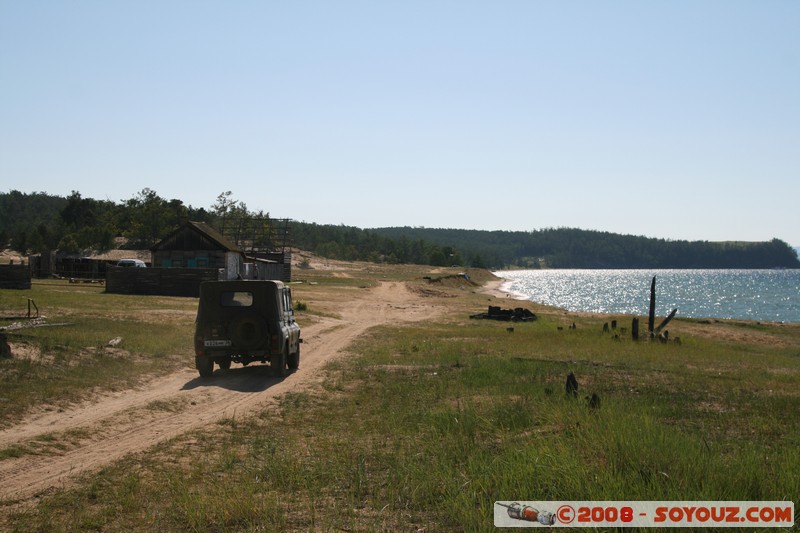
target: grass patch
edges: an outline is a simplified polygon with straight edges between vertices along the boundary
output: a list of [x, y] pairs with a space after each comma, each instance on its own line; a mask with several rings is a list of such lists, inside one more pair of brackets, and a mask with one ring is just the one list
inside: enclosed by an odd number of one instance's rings
[[[131, 387], [146, 376], [171, 372], [186, 365], [193, 355], [192, 338], [197, 299], [105, 294], [100, 286], [47, 282], [37, 282], [29, 291], [0, 290], [0, 316], [10, 316], [16, 314], [15, 305], [32, 298], [49, 323], [67, 324], [63, 326], [28, 328], [9, 332], [8, 339], [12, 346], [12, 357], [0, 360], [0, 425], [10, 424], [19, 419], [34, 406], [61, 405], [79, 401], [95, 390], [119, 390]], [[108, 345], [109, 340], [122, 336], [122, 342], [113, 348]]]
[[[392, 530], [491, 531], [494, 500], [795, 500], [800, 492], [800, 422], [790, 415], [796, 410], [800, 380], [800, 358], [793, 347], [727, 342], [699, 336], [683, 336], [682, 343], [634, 342], [602, 333], [603, 318], [568, 317], [578, 328], [558, 330], [565, 318], [559, 314], [545, 315], [534, 323], [516, 324], [512, 334], [504, 324], [463, 319], [478, 299], [454, 303], [454, 314], [439, 323], [376, 328], [351, 348], [358, 356], [330, 364], [321, 389], [286, 394], [275, 407], [256, 416], [225, 420], [211, 428], [181, 437], [89, 477], [75, 489], [44, 496], [36, 509], [12, 516], [13, 530], [176, 530], [361, 531]], [[579, 398], [565, 396], [564, 384], [567, 373], [574, 372], [580, 384]], [[601, 409], [589, 409], [584, 397], [593, 393], [600, 395]], [[758, 328], [760, 334], [792, 335], [769, 325]], [[320, 296], [310, 292], [303, 299], [314, 300]]]
[[[782, 349], [727, 346], [697, 338], [679, 345], [616, 342], [588, 328], [560, 332], [548, 318], [516, 327], [512, 335], [496, 324], [455, 322], [421, 327], [387, 327], [376, 330], [355, 347], [360, 357], [331, 367], [327, 386], [317, 392], [285, 394], [277, 407], [256, 417], [224, 421], [211, 431], [195, 433], [159, 447], [156, 452], [111, 468], [82, 489], [43, 499], [37, 512], [15, 516], [15, 523], [24, 529], [53, 525], [68, 529], [185, 529], [203, 531], [246, 530], [403, 530], [490, 531], [493, 501], [508, 499], [541, 500], [765, 500], [798, 498], [800, 459], [796, 452], [800, 427], [786, 415], [795, 403], [800, 357]], [[578, 376], [581, 394], [577, 399], [564, 395], [564, 379], [570, 370]], [[600, 410], [588, 409], [583, 395], [595, 392], [603, 399]], [[770, 368], [786, 369], [780, 380], [773, 379]]]

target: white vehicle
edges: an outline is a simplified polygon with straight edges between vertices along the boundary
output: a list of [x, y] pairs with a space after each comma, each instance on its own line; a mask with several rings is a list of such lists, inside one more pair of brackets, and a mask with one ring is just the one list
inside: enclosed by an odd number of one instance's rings
[[123, 259], [118, 261], [116, 265], [117, 267], [136, 268], [146, 268], [146, 264], [142, 261], [138, 259]]

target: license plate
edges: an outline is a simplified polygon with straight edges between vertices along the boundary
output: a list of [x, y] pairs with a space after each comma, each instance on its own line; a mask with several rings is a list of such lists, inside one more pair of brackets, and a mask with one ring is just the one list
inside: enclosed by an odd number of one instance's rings
[[204, 340], [204, 346], [209, 347], [228, 347], [232, 345], [232, 342], [229, 340]]

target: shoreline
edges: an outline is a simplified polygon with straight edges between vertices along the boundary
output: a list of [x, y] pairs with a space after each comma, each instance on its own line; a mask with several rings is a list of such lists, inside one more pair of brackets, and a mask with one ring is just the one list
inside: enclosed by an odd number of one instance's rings
[[502, 298], [504, 299], [511, 296], [511, 294], [500, 289], [505, 281], [506, 280], [500, 279], [497, 280], [489, 281], [483, 284], [480, 292], [493, 296], [497, 298]]
[[[791, 296], [791, 286], [787, 282], [794, 283], [795, 277], [786, 278], [782, 276], [776, 290], [762, 288], [773, 278], [758, 277], [758, 285], [745, 286], [737, 279], [724, 279], [719, 292], [709, 295], [701, 278], [698, 282], [691, 278], [692, 285], [688, 285], [693, 291], [687, 293], [685, 279], [667, 280], [667, 287], [677, 287], [684, 290], [667, 290], [663, 297], [673, 302], [668, 309], [657, 309], [657, 317], [673, 308], [678, 308], [678, 319], [705, 322], [736, 322], [754, 324], [800, 325], [800, 317], [795, 316], [796, 297]], [[622, 301], [618, 301], [616, 293], [610, 290], [620, 283], [618, 277], [612, 277], [607, 287], [605, 278], [597, 279], [590, 277], [584, 284], [576, 285], [575, 276], [565, 279], [545, 277], [542, 286], [544, 300], [553, 299], [571, 305], [573, 309], [563, 307], [557, 302], [536, 301], [530, 293], [505, 290], [502, 285], [520, 282], [522, 287], [529, 288], [522, 278], [505, 278], [492, 271], [493, 279], [485, 284], [484, 292], [498, 298], [527, 302], [541, 308], [561, 311], [579, 316], [623, 316], [638, 317], [647, 316], [647, 302], [643, 299], [630, 300], [630, 291], [622, 290]], [[728, 305], [730, 313], [718, 313], [722, 309], [713, 306]], [[696, 301], [702, 301], [707, 296], [712, 304], [694, 305]], [[782, 302], [782, 306], [770, 305], [778, 301]], [[584, 307], [590, 310], [578, 310], [574, 307]], [[596, 305], [599, 301], [605, 305]]]
[[[714, 318], [697, 318], [677, 316], [670, 324], [669, 330], [672, 337], [688, 338], [695, 337], [708, 339], [714, 342], [732, 342], [738, 344], [790, 348], [800, 346], [796, 336], [800, 334], [800, 322], [775, 322], [760, 320]], [[537, 315], [546, 316], [558, 326], [565, 328], [577, 320], [580, 328], [613, 320], [622, 321], [621, 328], [631, 327], [630, 321], [634, 318], [640, 319], [641, 342], [648, 342], [646, 329], [647, 314], [604, 313], [594, 312], [578, 312], [543, 304], [527, 299], [515, 299], [514, 294], [500, 290], [505, 279], [493, 279], [482, 284], [478, 292], [490, 297], [490, 305], [505, 307], [521, 307], [521, 301], [528, 302], [524, 305]], [[665, 317], [656, 315], [657, 323]]]
[[[606, 318], [612, 319], [617, 318], [647, 318], [647, 313], [609, 313], [586, 311], [572, 311], [565, 308], [540, 303], [501, 289], [502, 285], [509, 280], [501, 279], [486, 281], [480, 288], [480, 292], [500, 300], [524, 302], [533, 307], [536, 312], [555, 315], [564, 315], [576, 317], [601, 319]], [[697, 317], [676, 316], [674, 319], [675, 323], [680, 323], [690, 327], [721, 325], [764, 325], [795, 328], [800, 328], [800, 322], [776, 321], [737, 318]], [[664, 319], [662, 315], [656, 315], [656, 319]]]

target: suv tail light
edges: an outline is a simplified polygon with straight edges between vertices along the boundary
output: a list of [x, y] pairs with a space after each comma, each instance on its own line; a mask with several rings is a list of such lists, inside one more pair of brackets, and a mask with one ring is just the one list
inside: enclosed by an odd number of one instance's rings
[[195, 355], [200, 356], [204, 355], [204, 340], [202, 336], [198, 335], [195, 338], [195, 343], [194, 349], [195, 347]]

